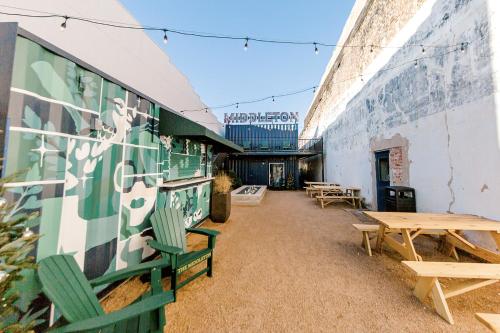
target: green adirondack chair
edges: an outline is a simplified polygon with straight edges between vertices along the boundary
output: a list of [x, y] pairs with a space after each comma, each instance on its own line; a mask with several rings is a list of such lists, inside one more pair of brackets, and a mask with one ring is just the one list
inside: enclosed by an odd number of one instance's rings
[[[219, 233], [218, 231], [198, 228], [185, 228], [183, 220], [183, 215], [181, 211], [177, 209], [166, 208], [157, 210], [153, 213], [150, 220], [157, 240], [149, 240], [148, 245], [161, 252], [163, 257], [171, 262], [171, 287], [175, 297], [177, 289], [182, 287], [196, 278], [206, 273], [210, 277], [212, 276], [213, 256], [213, 250], [215, 247], [216, 237]], [[186, 243], [186, 231], [207, 236], [208, 238], [208, 244], [207, 248], [196, 251], [187, 252]], [[177, 281], [179, 274], [206, 260], [207, 262], [207, 267], [188, 278], [178, 284]]]
[[[38, 276], [42, 285], [42, 290], [55, 305], [69, 324], [56, 328], [50, 332], [162, 332], [166, 322], [164, 305], [174, 301], [173, 291], [163, 291], [161, 284], [161, 269], [170, 264], [164, 259], [151, 261], [111, 273], [93, 280], [88, 281], [79, 268], [72, 255], [54, 255], [39, 261]], [[151, 272], [151, 290], [141, 297], [134, 303], [116, 312], [105, 314], [92, 288], [99, 285], [108, 284], [134, 276]]]

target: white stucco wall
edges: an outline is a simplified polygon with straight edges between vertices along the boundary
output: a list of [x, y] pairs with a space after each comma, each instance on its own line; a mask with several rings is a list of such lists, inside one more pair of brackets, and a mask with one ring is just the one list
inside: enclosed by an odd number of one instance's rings
[[[364, 82], [359, 79], [353, 80], [348, 90], [341, 96], [329, 99], [328, 103], [321, 105], [322, 112], [314, 114], [301, 137], [313, 137], [316, 131], [324, 137], [325, 175], [327, 180], [360, 187], [367, 203], [374, 206], [373, 145], [399, 135], [408, 142], [408, 185], [417, 189], [417, 211], [468, 213], [500, 220], [500, 195], [499, 84], [500, 59], [498, 55], [500, 29], [498, 21], [500, 2], [493, 0], [458, 1], [454, 0], [428, 0], [387, 44], [394, 46], [413, 44], [436, 45], [451, 45], [466, 41], [471, 42], [465, 53], [428, 48], [423, 56], [420, 47], [384, 49], [363, 72]], [[430, 57], [420, 60], [415, 69], [414, 58]]]
[[[0, 15], [0, 21], [9, 22], [19, 22], [20, 26], [36, 35], [132, 87], [171, 108], [178, 111], [185, 109], [202, 109], [206, 107], [196, 93], [186, 77], [171, 63], [167, 54], [152, 41], [146, 33], [140, 31], [99, 26], [72, 20], [68, 22], [67, 28], [63, 33], [59, 28], [63, 20], [56, 18], [52, 19], [38, 19]], [[38, 11], [112, 21], [134, 25], [139, 25], [132, 15], [126, 10], [118, 0], [49, 0], [45, 1], [31, 0], [6, 0], [1, 2], [0, 11], [20, 13], [37, 14], [23, 10], [3, 7], [5, 5]], [[185, 116], [194, 120], [218, 133], [222, 133], [222, 125], [211, 112], [186, 112]], [[159, 32], [159, 41], [162, 38]]]

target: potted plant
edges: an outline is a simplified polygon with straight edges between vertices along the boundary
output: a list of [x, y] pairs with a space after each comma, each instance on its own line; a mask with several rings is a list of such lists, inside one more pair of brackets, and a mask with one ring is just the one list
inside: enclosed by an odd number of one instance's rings
[[226, 173], [220, 173], [215, 176], [213, 183], [213, 188], [211, 202], [211, 217], [212, 221], [217, 222], [226, 222], [230, 216], [231, 206], [231, 189], [232, 183], [231, 179]]

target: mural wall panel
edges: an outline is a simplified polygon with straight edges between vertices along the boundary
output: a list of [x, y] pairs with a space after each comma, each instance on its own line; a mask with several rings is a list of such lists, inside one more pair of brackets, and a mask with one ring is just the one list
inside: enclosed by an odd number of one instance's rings
[[19, 35], [17, 39], [9, 106], [6, 157], [4, 176], [19, 173], [18, 178], [8, 184], [8, 198], [16, 203], [12, 215], [37, 211], [41, 216], [29, 226], [43, 235], [38, 244], [37, 260], [56, 253], [72, 253], [88, 278], [94, 278], [107, 272], [133, 265], [153, 253], [145, 244], [147, 237], [141, 235], [150, 225], [148, 219], [156, 207], [177, 207], [184, 212], [186, 226], [193, 226], [209, 215], [210, 182], [169, 192], [160, 191], [158, 185], [164, 181], [211, 174], [211, 147], [196, 141], [170, 137], [169, 142], [160, 142], [158, 131], [160, 107], [127, 90]]

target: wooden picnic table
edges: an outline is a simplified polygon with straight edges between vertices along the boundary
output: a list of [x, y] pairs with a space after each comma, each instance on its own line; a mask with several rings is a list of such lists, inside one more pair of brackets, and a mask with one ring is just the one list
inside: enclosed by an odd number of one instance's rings
[[318, 191], [321, 196], [325, 194], [326, 193], [342, 193], [342, 187], [341, 187], [337, 185], [312, 185], [312, 188]]
[[[465, 239], [460, 233], [464, 231], [488, 231], [500, 250], [500, 222], [495, 221], [473, 215], [451, 214], [419, 213], [381, 212], [363, 212], [368, 216], [376, 220], [380, 224], [378, 233], [376, 249], [381, 252], [383, 242], [395, 250], [408, 260], [419, 261], [423, 260], [416, 252], [413, 242], [415, 238], [423, 233], [434, 230], [440, 230], [444, 231], [446, 241], [450, 246], [450, 254], [455, 253], [455, 248], [461, 249], [485, 260], [492, 263], [500, 263], [500, 254], [472, 243]], [[399, 241], [391, 235], [390, 230], [395, 230], [395, 233], [401, 233], [404, 242]], [[385, 231], [389, 228], [389, 232]]]
[[306, 185], [305, 188], [306, 194], [311, 196], [312, 197], [315, 192], [319, 192], [320, 191], [315, 188], [317, 186], [340, 186], [340, 185], [334, 182], [317, 182], [305, 181], [304, 184]]
[[358, 205], [361, 209], [361, 200], [360, 193], [361, 189], [354, 187], [331, 186], [313, 185], [314, 189], [319, 192], [319, 193], [315, 199], [319, 200], [322, 208], [328, 204], [333, 202], [344, 201], [350, 204], [354, 207]]

